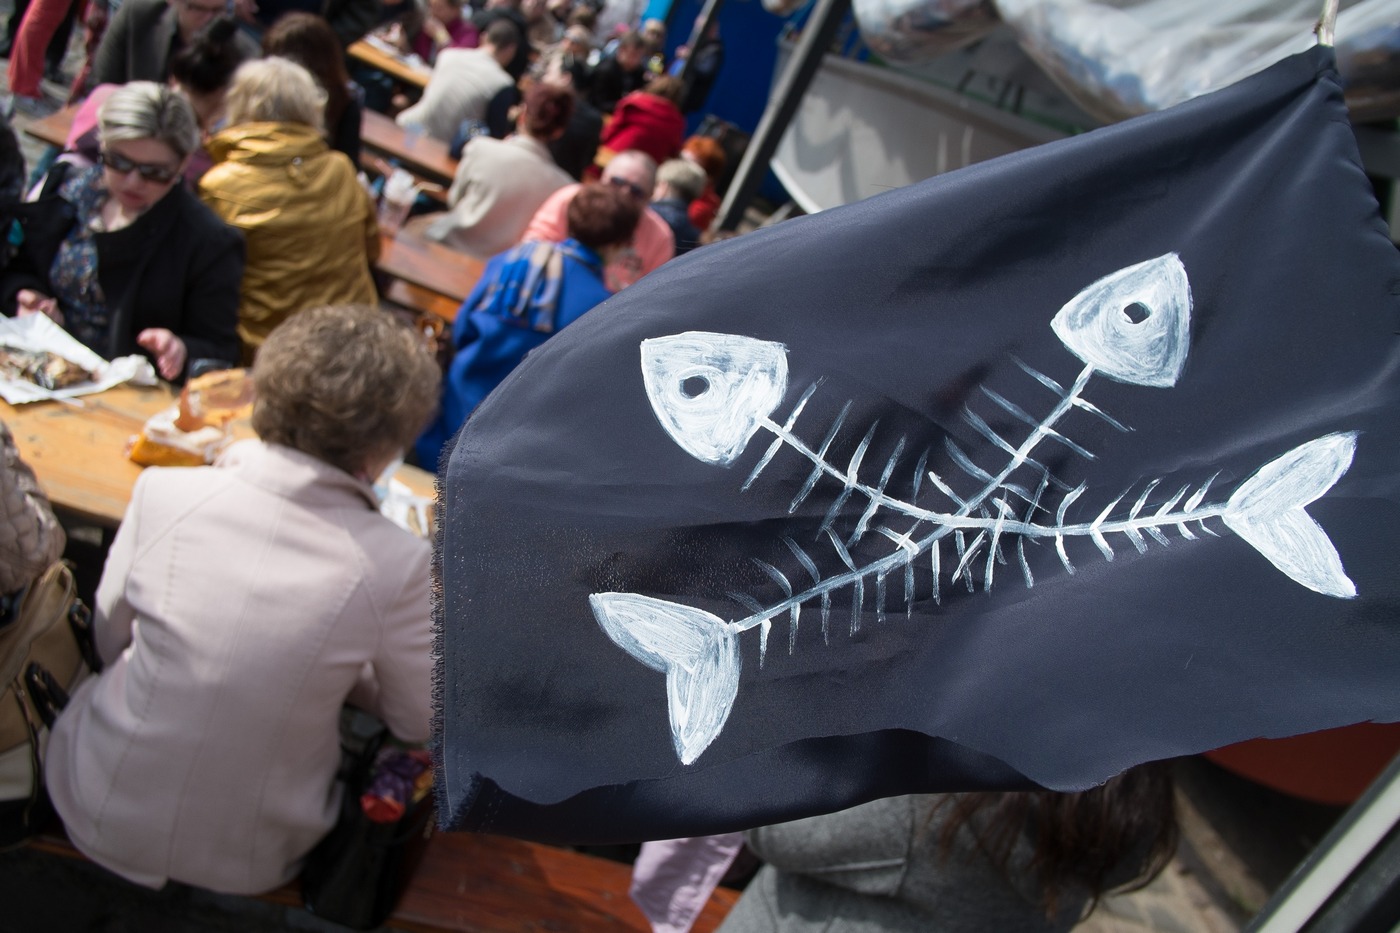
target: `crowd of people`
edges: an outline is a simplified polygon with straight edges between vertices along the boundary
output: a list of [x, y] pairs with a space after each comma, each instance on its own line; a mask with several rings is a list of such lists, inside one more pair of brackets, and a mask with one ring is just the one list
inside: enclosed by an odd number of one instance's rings
[[[257, 393], [253, 439], [232, 446], [211, 469], [148, 469], [138, 481], [94, 595], [93, 625], [104, 670], [75, 691], [47, 743], [48, 792], [76, 847], [120, 877], [155, 888], [173, 880], [232, 893], [259, 893], [287, 882], [335, 821], [339, 710], [346, 702], [373, 711], [402, 742], [426, 741], [430, 717], [429, 545], [378, 515], [372, 484], [409, 449], [429, 471], [477, 405], [533, 350], [562, 328], [711, 236], [727, 160], [715, 139], [685, 136], [688, 116], [702, 108], [724, 58], [716, 29], [666, 61], [664, 27], [624, 0], [598, 7], [568, 0], [493, 0], [480, 10], [456, 0], [334, 0], [311, 11], [285, 0], [125, 0], [115, 10], [91, 0], [82, 14], [90, 60], [73, 84], [79, 108], [65, 149], [4, 206], [14, 231], [0, 271], [0, 308], [10, 315], [46, 315], [104, 357], [143, 353], [175, 385], [206, 369], [250, 365]], [[1083, 795], [1017, 795], [905, 800], [758, 835], [753, 844], [771, 861], [731, 920], [733, 930], [798, 929], [815, 908], [868, 929], [911, 930], [969, 905], [948, 891], [976, 884], [975, 916], [948, 929], [978, 929], [977, 917], [1007, 918], [1003, 929], [1066, 929], [1103, 890], [1157, 870], [1170, 842], [1169, 791], [1161, 781], [1132, 780]], [[404, 228], [486, 262], [452, 326], [445, 367], [417, 333], [380, 308], [373, 268], [381, 243], [371, 176], [387, 167], [360, 152], [362, 108], [386, 108], [402, 126], [451, 144], [461, 158], [442, 207], [421, 211]], [[71, 0], [32, 0], [13, 32], [12, 108], [34, 112], [48, 44], [74, 6]], [[0, 581], [17, 588], [62, 548], [62, 536], [0, 424], [7, 473], [33, 504], [27, 526], [44, 530], [44, 553], [5, 552]], [[433, 67], [421, 96], [346, 61], [346, 42], [368, 31]], [[902, 885], [877, 878], [835, 883], [825, 859], [867, 858], [867, 851], [900, 850]], [[1083, 822], [1069, 846], [1055, 842]]]
[[[387, 176], [394, 166], [361, 152], [360, 119], [376, 97], [354, 79], [365, 71], [346, 56], [344, 22], [364, 18], [345, 3], [324, 11], [219, 8], [202, 0], [131, 0], [112, 13], [73, 88], [78, 104], [69, 143], [13, 211], [26, 231], [0, 271], [0, 309], [16, 314], [45, 313], [102, 354], [147, 353], [165, 377], [178, 383], [196, 369], [250, 363], [274, 327], [307, 306], [377, 301], [373, 269], [380, 246], [373, 178]], [[605, 185], [635, 202], [639, 215], [626, 242], [607, 244], [603, 283], [611, 294], [700, 244], [713, 220], [725, 164], [724, 150], [709, 137], [686, 138], [683, 105], [711, 75], [681, 68], [690, 52], [682, 46], [668, 68], [662, 24], [625, 20], [597, 33], [600, 11], [583, 3], [493, 2], [478, 10], [450, 0], [417, 3], [381, 4], [375, 36], [431, 64], [431, 75], [415, 102], [397, 85], [383, 100], [401, 126], [451, 143], [460, 161], [440, 205], [421, 199], [408, 230], [485, 262], [523, 243], [569, 241], [569, 205], [588, 186]], [[63, 0], [37, 0], [18, 26], [10, 69], [23, 68], [29, 16], [49, 15]], [[8, 103], [15, 108], [33, 106], [37, 85], [19, 80]], [[153, 258], [122, 244], [156, 241], [167, 237], [173, 245]], [[114, 113], [144, 126], [140, 137], [110, 128]], [[701, 49], [723, 49], [712, 32]]]

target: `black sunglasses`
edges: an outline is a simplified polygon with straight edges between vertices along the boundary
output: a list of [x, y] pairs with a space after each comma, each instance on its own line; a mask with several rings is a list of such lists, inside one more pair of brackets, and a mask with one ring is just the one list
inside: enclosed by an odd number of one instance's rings
[[161, 184], [169, 183], [179, 175], [179, 169], [164, 165], [134, 162], [117, 153], [104, 150], [101, 155], [103, 165], [120, 174], [128, 174], [133, 171], [137, 172], [143, 180]]
[[615, 176], [608, 178], [608, 183], [613, 186], [620, 188], [628, 192], [637, 199], [645, 201], [647, 198], [647, 194], [644, 189], [632, 182], [620, 177]]

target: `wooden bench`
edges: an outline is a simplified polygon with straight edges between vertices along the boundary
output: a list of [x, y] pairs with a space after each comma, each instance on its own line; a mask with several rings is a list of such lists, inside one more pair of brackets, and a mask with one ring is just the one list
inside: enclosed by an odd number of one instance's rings
[[[384, 297], [394, 303], [436, 315], [449, 324], [455, 319], [458, 308], [475, 286], [485, 267], [482, 261], [428, 239], [420, 233], [406, 227], [393, 236], [382, 234], [380, 255], [374, 264]], [[397, 290], [392, 286], [396, 283], [403, 283]]]
[[24, 133], [49, 145], [62, 149], [66, 142], [79, 105], [69, 105], [53, 113], [25, 124], [23, 128]]
[[[430, 933], [465, 930], [469, 933], [524, 933], [528, 931], [576, 931], [580, 933], [619, 931], [650, 933], [651, 925], [629, 897], [631, 866], [561, 848], [500, 837], [463, 833], [435, 833], [408, 889], [385, 926], [392, 929]], [[699, 933], [714, 931], [738, 898], [738, 892], [719, 887], [692, 928]], [[29, 842], [30, 849], [53, 856], [84, 859], [59, 829], [37, 836]], [[301, 895], [295, 882], [256, 898], [282, 907], [301, 908]]]
[[462, 302], [413, 284], [399, 280], [393, 280], [385, 288], [382, 296], [383, 300], [422, 316], [428, 321], [436, 321], [439, 325], [434, 328], [435, 335], [451, 328]]
[[419, 178], [445, 186], [451, 186], [458, 167], [458, 161], [450, 156], [447, 143], [421, 133], [410, 133], [396, 123], [392, 117], [370, 110], [365, 110], [362, 117], [361, 140], [363, 147], [397, 163]]
[[370, 67], [384, 72], [397, 80], [421, 90], [427, 87], [431, 74], [431, 69], [423, 66], [412, 64], [399, 54], [373, 40], [363, 38], [352, 43], [347, 49], [348, 56]]

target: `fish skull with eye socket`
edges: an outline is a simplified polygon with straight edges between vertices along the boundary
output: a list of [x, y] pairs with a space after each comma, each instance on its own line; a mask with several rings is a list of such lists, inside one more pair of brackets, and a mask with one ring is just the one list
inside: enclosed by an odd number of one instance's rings
[[641, 366], [646, 394], [662, 427], [681, 448], [703, 462], [729, 466], [741, 455], [747, 443], [784, 398], [788, 381], [787, 350], [783, 344], [739, 335], [692, 331], [643, 341], [641, 345]]
[[1172, 252], [1119, 270], [1084, 288], [1060, 309], [1050, 326], [1068, 349], [1099, 373], [1124, 383], [1160, 387], [1174, 386], [1181, 373], [1189, 350], [1191, 295], [1187, 273], [1177, 254]]

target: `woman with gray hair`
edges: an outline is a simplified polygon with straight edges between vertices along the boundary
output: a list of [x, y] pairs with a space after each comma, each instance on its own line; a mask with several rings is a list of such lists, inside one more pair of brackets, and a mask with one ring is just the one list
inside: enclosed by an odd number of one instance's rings
[[380, 251], [374, 204], [356, 177], [356, 169], [346, 154], [330, 149], [321, 129], [326, 95], [305, 67], [285, 59], [273, 57], [246, 63], [238, 69], [226, 97], [228, 127], [209, 140], [207, 147], [216, 164], [200, 179], [199, 191], [207, 206], [246, 236], [248, 256], [237, 318], [245, 362], [250, 362], [267, 336], [280, 322], [308, 307], [325, 304], [374, 302], [377, 298], [369, 267]]
[[83, 169], [61, 162], [51, 171], [38, 200], [19, 209], [25, 242], [0, 279], [0, 305], [8, 314], [47, 314], [93, 350], [108, 358], [145, 351], [165, 379], [182, 380], [191, 361], [203, 359], [233, 362], [239, 358], [236, 325], [237, 293], [243, 272], [243, 239], [228, 229], [179, 183], [186, 164], [199, 142], [193, 109], [178, 92], [151, 82], [133, 82], [113, 92], [98, 112], [101, 165]]
[[252, 421], [260, 439], [238, 442], [211, 468], [147, 468], [135, 485], [130, 506], [112, 545], [92, 609], [95, 642], [107, 667], [76, 690], [54, 725], [45, 762], [48, 791], [73, 843], [93, 860], [131, 881], [158, 888], [170, 879], [227, 893], [252, 894], [276, 888], [298, 874], [303, 857], [333, 827], [338, 809], [339, 714], [347, 700], [375, 714], [404, 742], [424, 742], [429, 734], [431, 705], [430, 546], [380, 515], [371, 484], [420, 430], [437, 400], [439, 368], [418, 334], [375, 307], [310, 308], [279, 327], [264, 345], [252, 372], [257, 395]]

